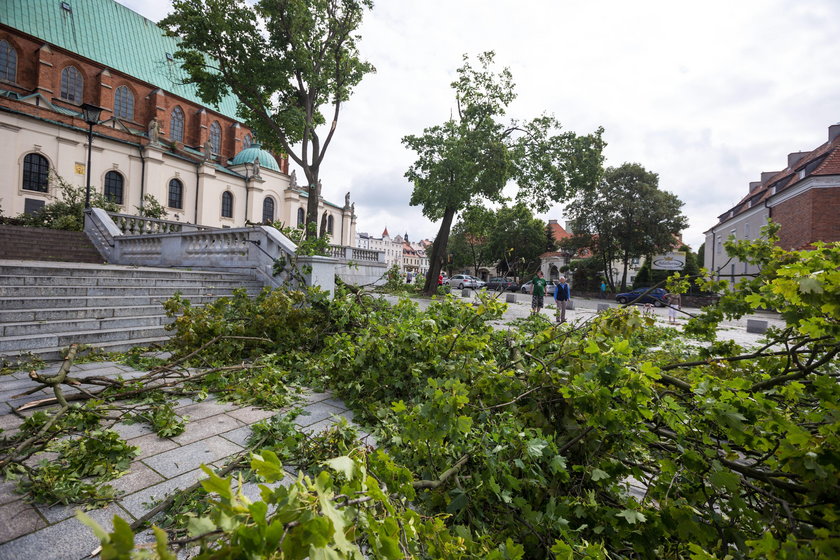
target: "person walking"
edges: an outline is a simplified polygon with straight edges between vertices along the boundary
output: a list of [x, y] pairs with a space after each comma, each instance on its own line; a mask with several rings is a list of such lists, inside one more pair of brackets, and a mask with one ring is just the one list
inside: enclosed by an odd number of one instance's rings
[[547, 283], [543, 276], [544, 276], [543, 271], [539, 270], [532, 280], [533, 291], [532, 300], [532, 315], [539, 314], [541, 309], [544, 305], [544, 296]]
[[601, 299], [606, 299], [606, 288], [607, 288], [606, 284], [603, 280], [600, 284], [600, 295]]
[[668, 305], [669, 309], [668, 310], [669, 324], [677, 324], [677, 310], [681, 310], [681, 295], [678, 293], [668, 293], [666, 297], [667, 297]]
[[566, 282], [566, 278], [561, 276], [559, 279], [559, 284], [555, 286], [554, 295], [556, 306], [556, 321], [563, 324], [566, 320], [566, 310], [567, 304], [570, 299], [570, 287]]

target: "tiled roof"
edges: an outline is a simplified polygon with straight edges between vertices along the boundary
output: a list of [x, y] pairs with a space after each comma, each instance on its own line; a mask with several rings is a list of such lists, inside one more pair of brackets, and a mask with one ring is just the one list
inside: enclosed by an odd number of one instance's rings
[[227, 95], [218, 107], [209, 106], [200, 99], [194, 86], [183, 83], [188, 75], [171, 56], [177, 50], [176, 39], [164, 36], [160, 28], [153, 22], [112, 0], [0, 0], [0, 22], [34, 37], [157, 87], [237, 120], [235, 98]]
[[811, 177], [817, 176], [840, 175], [840, 135], [831, 141], [820, 146], [797, 161], [792, 167], [788, 167], [774, 174], [751, 189], [749, 193], [736, 204], [718, 217], [720, 224], [764, 202], [772, 196], [789, 189]]
[[555, 241], [560, 241], [560, 240], [572, 237], [573, 236], [569, 233], [561, 226], [557, 222], [553, 220], [549, 222], [548, 226], [551, 232], [552, 236]]

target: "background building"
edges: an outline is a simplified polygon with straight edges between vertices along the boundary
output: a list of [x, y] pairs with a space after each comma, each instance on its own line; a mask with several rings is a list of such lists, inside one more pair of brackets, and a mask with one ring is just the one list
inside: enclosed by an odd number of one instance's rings
[[818, 241], [840, 241], [840, 123], [828, 127], [828, 141], [814, 150], [789, 154], [786, 167], [782, 171], [762, 173], [760, 180], [749, 184], [749, 191], [737, 204], [719, 216], [719, 222], [706, 233], [703, 266], [736, 283], [742, 275], [758, 272], [755, 267], [728, 256], [722, 243], [728, 239], [749, 240], [758, 238], [762, 227], [771, 219], [780, 225], [779, 246], [789, 250], [805, 249]]
[[[82, 117], [83, 103], [103, 108], [99, 121], [93, 128], [90, 177], [92, 191], [102, 193], [127, 213], [135, 213], [146, 194], [154, 196], [166, 209], [170, 219], [218, 227], [240, 227], [249, 222], [281, 221], [287, 225], [301, 225], [305, 219], [307, 193], [289, 173], [288, 160], [260, 148], [249, 129], [236, 116], [236, 99], [227, 96], [217, 107], [204, 104], [173, 57], [176, 41], [164, 35], [155, 23], [111, 0], [2, 0], [0, 8], [0, 166], [5, 171], [0, 182], [0, 207], [5, 215], [34, 212], [58, 194], [49, 178], [54, 172], [73, 184], [86, 185], [89, 129]], [[319, 231], [330, 233], [333, 244], [352, 245], [355, 240], [355, 216], [348, 192], [343, 205], [319, 201]]]

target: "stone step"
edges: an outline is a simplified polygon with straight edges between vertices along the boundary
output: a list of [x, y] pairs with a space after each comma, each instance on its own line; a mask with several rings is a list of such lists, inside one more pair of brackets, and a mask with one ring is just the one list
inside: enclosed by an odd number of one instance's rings
[[14, 355], [27, 352], [38, 353], [40, 349], [51, 348], [63, 348], [75, 343], [99, 346], [103, 343], [110, 342], [126, 342], [138, 339], [153, 338], [166, 338], [170, 334], [160, 325], [142, 327], [105, 330], [82, 331], [69, 333], [49, 333], [45, 334], [4, 337], [0, 340], [0, 355]]
[[33, 261], [33, 264], [21, 265], [20, 261], [0, 259], [0, 274], [16, 276], [49, 276], [62, 277], [95, 276], [99, 278], [111, 277], [124, 278], [188, 278], [203, 281], [210, 279], [216, 279], [222, 281], [240, 281], [247, 278], [254, 280], [254, 276], [240, 273], [166, 268], [145, 268], [114, 265], [101, 265], [85, 263], [70, 263], [60, 266], [50, 262]]
[[16, 275], [0, 274], [0, 287], [9, 286], [124, 286], [129, 282], [132, 286], [145, 287], [175, 287], [195, 284], [210, 285], [219, 287], [262, 286], [255, 280], [239, 278], [231, 279], [206, 278], [202, 277], [190, 278], [173, 278], [152, 276], [148, 277], [92, 276], [74, 276]]
[[[93, 308], [112, 307], [123, 305], [132, 306], [142, 306], [162, 303], [174, 294], [171, 292], [167, 294], [155, 295], [137, 295], [117, 294], [110, 296], [89, 296], [84, 298], [61, 296], [33, 297], [0, 298], [0, 310], [28, 310], [87, 307]], [[229, 292], [220, 290], [203, 294], [193, 294], [186, 298], [194, 304], [202, 305], [221, 297], [233, 295]], [[249, 287], [246, 291], [249, 296], [255, 297], [260, 291]]]
[[10, 337], [31, 336], [72, 332], [101, 331], [165, 325], [175, 320], [163, 314], [154, 315], [136, 316], [96, 319], [97, 318], [63, 320], [14, 322], [0, 323], [0, 338]]
[[[124, 352], [136, 347], [144, 347], [156, 345], [163, 345], [168, 341], [170, 336], [168, 334], [165, 336], [152, 336], [145, 338], [126, 340], [97, 342], [94, 347], [105, 352]], [[12, 361], [19, 359], [27, 360], [33, 356], [48, 361], [63, 359], [66, 346], [62, 347], [54, 346], [32, 349], [24, 351], [0, 352], [0, 365], [5, 361]]]
[[[177, 292], [185, 296], [230, 294], [237, 286], [219, 286], [196, 283], [189, 285], [180, 285], [165, 287], [149, 287], [129, 285], [111, 286], [0, 286], [0, 299], [5, 298], [64, 297], [68, 298], [73, 297], [85, 298], [92, 297], [109, 297], [124, 294], [134, 296], [150, 296], [158, 298], [167, 298]], [[240, 287], [247, 289], [257, 287], [252, 284]]]
[[149, 305], [102, 307], [82, 307], [46, 309], [30, 309], [0, 310], [0, 324], [8, 323], [56, 321], [73, 320], [100, 319], [123, 317], [141, 317], [161, 314], [162, 308], [160, 303]]

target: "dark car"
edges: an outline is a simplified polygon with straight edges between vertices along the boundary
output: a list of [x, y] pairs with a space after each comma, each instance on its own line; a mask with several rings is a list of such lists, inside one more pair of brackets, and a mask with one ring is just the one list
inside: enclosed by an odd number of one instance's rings
[[515, 291], [520, 287], [516, 282], [510, 281], [505, 278], [499, 277], [489, 279], [485, 287], [487, 290], [500, 291]]
[[648, 288], [640, 288], [624, 293], [620, 293], [616, 295], [616, 302], [623, 304], [627, 303], [648, 304], [652, 304], [658, 307], [662, 307], [667, 305], [666, 296], [666, 291], [661, 288], [657, 288], [653, 289], [648, 292]]

